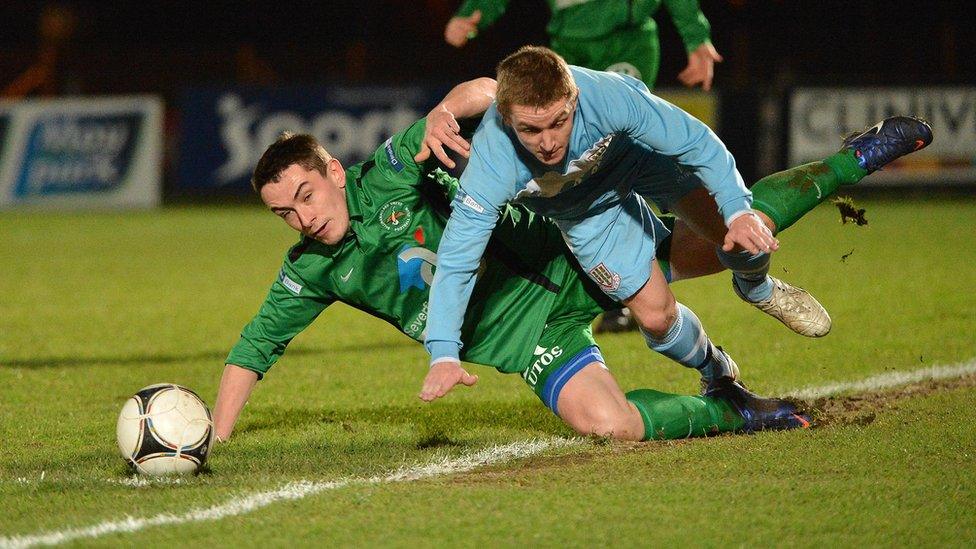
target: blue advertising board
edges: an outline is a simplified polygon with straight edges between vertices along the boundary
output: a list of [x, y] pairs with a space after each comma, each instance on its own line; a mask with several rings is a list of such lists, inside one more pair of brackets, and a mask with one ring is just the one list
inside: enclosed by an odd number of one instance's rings
[[152, 207], [160, 202], [162, 137], [162, 102], [157, 96], [135, 96], [129, 97], [75, 98], [0, 102], [0, 206], [37, 206], [67, 208]]
[[366, 159], [391, 135], [407, 127], [430, 110], [446, 92], [447, 87], [360, 87], [191, 89], [184, 93], [181, 102], [181, 135], [178, 184], [182, 193], [227, 194], [250, 192], [249, 182], [250, 174], [264, 150], [284, 131], [312, 134], [344, 167]]

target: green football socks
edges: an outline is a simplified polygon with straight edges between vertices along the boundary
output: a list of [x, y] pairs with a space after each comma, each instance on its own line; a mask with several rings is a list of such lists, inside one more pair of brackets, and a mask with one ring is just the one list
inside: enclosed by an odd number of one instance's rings
[[670, 394], [648, 389], [632, 390], [626, 394], [627, 400], [635, 405], [643, 420], [645, 431], [643, 440], [660, 439], [675, 439], [700, 436], [741, 429], [746, 422], [727, 400], [704, 396], [691, 396]]
[[859, 166], [853, 150], [845, 149], [823, 160], [803, 165], [770, 175], [760, 180], [752, 186], [753, 200], [753, 208], [767, 214], [776, 223], [776, 232], [781, 232], [790, 226], [836, 191], [842, 185], [853, 185], [867, 175], [867, 171]]

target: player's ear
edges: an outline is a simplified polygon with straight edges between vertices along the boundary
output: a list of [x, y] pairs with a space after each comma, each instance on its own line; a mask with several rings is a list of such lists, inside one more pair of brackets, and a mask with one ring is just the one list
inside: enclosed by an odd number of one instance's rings
[[331, 158], [327, 164], [326, 169], [329, 176], [336, 184], [337, 188], [344, 188], [346, 183], [345, 174], [341, 164], [337, 159]]

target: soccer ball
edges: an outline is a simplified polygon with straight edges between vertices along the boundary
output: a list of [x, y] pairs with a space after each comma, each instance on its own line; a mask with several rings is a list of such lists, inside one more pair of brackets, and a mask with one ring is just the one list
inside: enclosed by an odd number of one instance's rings
[[176, 384], [154, 384], [141, 389], [124, 404], [117, 422], [117, 440], [119, 449], [124, 459], [139, 473], [156, 476], [194, 473], [206, 462], [213, 440], [213, 424], [210, 411], [201, 398], [191, 390]]

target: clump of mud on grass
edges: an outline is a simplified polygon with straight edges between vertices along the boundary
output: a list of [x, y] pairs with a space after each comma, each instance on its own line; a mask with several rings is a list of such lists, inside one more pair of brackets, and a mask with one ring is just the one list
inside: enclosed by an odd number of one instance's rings
[[843, 196], [838, 196], [831, 199], [831, 203], [837, 206], [841, 216], [841, 223], [846, 224], [853, 221], [858, 227], [869, 224], [865, 217], [865, 208], [858, 208], [851, 197]]
[[889, 409], [897, 407], [900, 402], [914, 397], [927, 395], [942, 391], [976, 386], [976, 375], [969, 375], [958, 378], [943, 380], [932, 380], [915, 383], [895, 389], [843, 396], [823, 397], [811, 401], [792, 399], [799, 407], [811, 415], [815, 426], [844, 425], [867, 425], [873, 422], [878, 416]]

